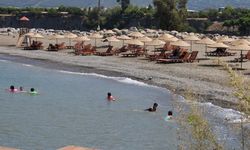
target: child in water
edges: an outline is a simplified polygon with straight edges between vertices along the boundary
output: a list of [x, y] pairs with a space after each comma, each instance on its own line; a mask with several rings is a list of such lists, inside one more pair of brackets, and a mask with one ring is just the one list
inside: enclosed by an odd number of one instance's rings
[[38, 94], [37, 90], [36, 92], [34, 88], [31, 88], [29, 93], [32, 95], [37, 95]]
[[158, 106], [158, 104], [156, 103], [154, 103], [152, 108], [144, 109], [146, 110], [144, 111], [155, 112]]
[[173, 116], [173, 115], [172, 111], [168, 111], [168, 115], [166, 116], [165, 121], [171, 120]]
[[107, 100], [111, 101], [115, 101], [115, 99], [109, 91], [107, 94]]

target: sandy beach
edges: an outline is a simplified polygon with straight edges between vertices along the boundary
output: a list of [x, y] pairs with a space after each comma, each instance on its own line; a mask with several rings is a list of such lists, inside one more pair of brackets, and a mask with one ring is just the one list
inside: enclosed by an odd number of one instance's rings
[[[199, 50], [199, 54], [198, 58], [201, 59], [199, 62], [189, 63], [158, 64], [153, 61], [147, 61], [144, 57], [128, 58], [117, 56], [102, 57], [98, 56], [77, 56], [69, 53], [74, 50], [64, 50], [57, 52], [49, 52], [45, 50], [36, 50], [34, 51], [22, 50], [13, 46], [16, 43], [17, 37], [7, 36], [1, 35], [0, 47], [0, 53], [5, 54], [26, 57], [34, 59], [48, 60], [65, 64], [80, 66], [82, 67], [84, 73], [84, 68], [95, 68], [91, 71], [98, 73], [98, 70], [102, 70], [102, 74], [110, 75], [110, 72], [115, 72], [114, 76], [127, 76], [147, 83], [165, 87], [170, 90], [182, 95], [188, 90], [193, 92], [201, 97], [201, 101], [211, 102], [222, 107], [236, 109], [237, 100], [233, 95], [233, 89], [230, 85], [230, 81], [228, 73], [224, 70], [222, 66], [217, 65], [217, 58], [204, 59], [204, 46], [196, 44], [193, 46], [193, 50]], [[247, 77], [250, 72], [250, 62], [246, 62], [242, 65], [247, 69], [240, 72]], [[223, 61], [231, 60], [237, 56], [219, 58]], [[48, 43], [52, 43], [55, 41], [49, 41], [45, 39], [40, 40], [46, 44], [43, 46], [47, 47]], [[239, 64], [235, 63], [231, 63], [232, 66], [239, 67]], [[102, 45], [102, 42], [98, 42], [98, 45]], [[115, 46], [119, 47], [121, 45], [117, 44]], [[150, 81], [149, 78], [153, 78]]]

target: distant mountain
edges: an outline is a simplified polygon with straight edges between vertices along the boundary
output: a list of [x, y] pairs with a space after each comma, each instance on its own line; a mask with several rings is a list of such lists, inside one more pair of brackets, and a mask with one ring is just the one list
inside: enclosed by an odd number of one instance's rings
[[[39, 7], [56, 7], [62, 5], [66, 6], [87, 7], [97, 6], [97, 1], [99, 0], [0, 0], [0, 6], [5, 6], [26, 7], [32, 6]], [[201, 9], [212, 8], [217, 8], [226, 6], [230, 5], [231, 6], [238, 7], [242, 7], [246, 8], [250, 7], [250, 0], [189, 0], [188, 5], [188, 9], [201, 10]], [[131, 0], [131, 3], [135, 5], [142, 6], [147, 6], [150, 4], [152, 4], [152, 0]], [[114, 0], [101, 0], [101, 5], [105, 7], [111, 7], [119, 4]]]

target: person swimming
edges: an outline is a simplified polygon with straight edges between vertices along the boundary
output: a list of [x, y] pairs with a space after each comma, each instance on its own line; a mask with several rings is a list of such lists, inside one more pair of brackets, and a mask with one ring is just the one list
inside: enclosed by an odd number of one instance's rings
[[168, 111], [168, 115], [165, 117], [165, 121], [171, 120], [173, 117], [173, 112], [172, 111]]
[[29, 93], [32, 95], [37, 95], [38, 94], [37, 90], [36, 92], [34, 88], [31, 88]]
[[107, 94], [107, 99], [110, 101], [115, 101], [115, 99], [109, 91]]
[[9, 92], [17, 92], [18, 91], [12, 84], [9, 89], [8, 88]]
[[145, 109], [145, 111], [154, 112], [155, 112], [158, 106], [158, 105], [159, 104], [155, 103], [152, 105], [154, 106], [147, 109]]

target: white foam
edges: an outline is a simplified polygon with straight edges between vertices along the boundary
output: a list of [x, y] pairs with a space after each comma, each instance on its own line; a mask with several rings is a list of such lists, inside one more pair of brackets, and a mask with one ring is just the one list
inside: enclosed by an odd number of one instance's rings
[[29, 67], [33, 67], [33, 65], [27, 64], [21, 64], [24, 66]]
[[0, 62], [9, 62], [6, 60], [0, 60]]
[[[225, 121], [229, 122], [230, 123], [240, 123], [242, 121], [244, 122], [248, 120], [245, 117], [244, 119], [244, 114], [238, 111], [231, 109], [223, 108], [219, 106], [214, 105], [211, 103], [201, 103], [199, 104], [208, 108], [209, 112], [210, 113], [216, 117], [224, 120]], [[243, 120], [242, 118], [243, 116]]]
[[[130, 78], [124, 77], [117, 77], [107, 76], [99, 74], [93, 73], [87, 73], [73, 72], [60, 70], [59, 72], [64, 73], [77, 75], [81, 75], [92, 76], [98, 77], [106, 79], [110, 79], [123, 83], [127, 84], [131, 84], [139, 86], [149, 87], [160, 88], [160, 87], [150, 85], [143, 82], [137, 81]], [[162, 87], [161, 89], [163, 89]]]

